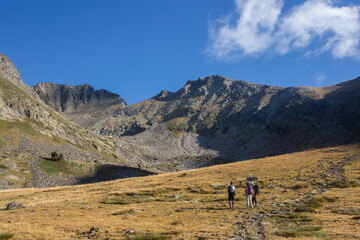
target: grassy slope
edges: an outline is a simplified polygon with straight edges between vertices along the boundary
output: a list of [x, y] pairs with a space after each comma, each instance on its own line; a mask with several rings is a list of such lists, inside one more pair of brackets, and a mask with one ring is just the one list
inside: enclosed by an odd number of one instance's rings
[[[10, 80], [0, 77], [0, 102], [3, 101], [4, 109], [8, 109], [16, 116], [15, 112], [28, 110], [31, 113], [37, 115], [40, 119], [33, 116], [30, 118], [20, 115], [14, 119], [0, 120], [0, 164], [6, 171], [0, 171], [0, 177], [9, 183], [13, 187], [23, 187], [25, 182], [29, 182], [33, 176], [30, 171], [29, 161], [33, 160], [32, 152], [36, 149], [31, 148], [18, 152], [21, 137], [35, 141], [35, 146], [47, 142], [55, 147], [63, 145], [71, 145], [86, 152], [92, 152], [99, 156], [99, 158], [103, 157], [114, 162], [125, 162], [129, 161], [119, 156], [114, 159], [115, 146], [110, 140], [95, 134], [89, 130], [80, 127], [63, 118], [49, 107], [35, 99], [27, 92], [14, 84]], [[41, 160], [42, 157], [49, 157], [50, 153], [42, 153], [38, 157], [42, 163], [40, 167], [44, 172], [56, 175], [60, 173], [67, 175], [80, 176], [86, 175], [91, 167], [95, 167], [96, 164], [89, 164], [80, 160], [75, 157], [71, 157], [72, 162], [66, 162], [66, 166], [62, 166], [62, 168], [54, 168], [51, 163]], [[4, 165], [15, 164], [20, 168], [18, 170], [7, 168]], [[56, 129], [52, 129], [54, 125]]]
[[[360, 159], [359, 154], [360, 146], [354, 145], [308, 151], [267, 158], [216, 166], [183, 172], [136, 178], [78, 186], [41, 189], [3, 190], [0, 195], [0, 205], [4, 209], [6, 203], [16, 201], [29, 207], [15, 210], [0, 210], [0, 234], [14, 234], [13, 239], [87, 239], [92, 237], [100, 239], [165, 239], [169, 238], [180, 239], [220, 239], [247, 235], [251, 237], [281, 239], [285, 236], [302, 238], [351, 239], [360, 235], [359, 220], [355, 218], [360, 216], [359, 208], [360, 190], [359, 179]], [[257, 176], [261, 187], [260, 203], [259, 207], [251, 210], [246, 209], [243, 193], [243, 187], [246, 177], [250, 174]], [[226, 187], [229, 180], [234, 180], [237, 190], [235, 210], [228, 210], [226, 199]], [[91, 227], [99, 228], [98, 232], [88, 233]], [[174, 195], [183, 196], [177, 199]]]
[[[66, 119], [62, 117], [56, 112], [49, 107], [41, 103], [24, 90], [18, 87], [10, 81], [0, 76], [0, 97], [6, 100], [7, 104], [12, 104], [15, 106], [21, 106], [24, 110], [28, 110], [32, 113], [39, 114], [39, 115], [43, 114], [42, 118], [46, 118], [46, 124], [43, 123], [44, 119], [38, 120], [23, 117], [22, 121], [17, 120], [9, 121], [0, 120], [1, 131], [14, 138], [18, 138], [18, 136], [24, 135], [25, 137], [40, 141], [49, 141], [49, 137], [38, 131], [50, 132], [50, 140], [58, 144], [67, 141], [65, 138], [68, 133], [73, 139], [73, 144], [80, 148], [85, 145], [87, 150], [89, 150], [87, 145], [91, 143], [95, 146], [104, 148], [102, 154], [111, 156], [115, 148], [114, 144], [104, 137], [94, 134], [92, 131], [82, 128]], [[58, 127], [57, 131], [52, 131], [53, 126], [48, 126], [50, 121]], [[4, 141], [0, 139], [0, 144]], [[46, 115], [50, 113], [50, 117]], [[17, 132], [12, 132], [13, 129]], [[127, 159], [120, 159], [124, 161]]]

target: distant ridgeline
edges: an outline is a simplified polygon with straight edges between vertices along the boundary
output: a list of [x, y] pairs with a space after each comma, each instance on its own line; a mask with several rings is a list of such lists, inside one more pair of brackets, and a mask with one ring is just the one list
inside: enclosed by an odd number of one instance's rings
[[[177, 92], [162, 91], [159, 95], [145, 101], [130, 106], [118, 95], [105, 90], [95, 90], [88, 84], [76, 86], [61, 85], [53, 83], [40, 83], [31, 88], [22, 81], [19, 73], [8, 57], [0, 55], [0, 121], [1, 126], [0, 151], [0, 188], [31, 186], [51, 186], [78, 183], [82, 177], [96, 181], [127, 176], [108, 170], [112, 167], [100, 168], [104, 165], [120, 167], [142, 170], [146, 173], [164, 171], [174, 171], [281, 154], [312, 148], [360, 142], [360, 78], [323, 88], [303, 87], [291, 87], [287, 88], [257, 84], [231, 79], [216, 75], [188, 82]], [[64, 161], [49, 161], [43, 160], [53, 152], [63, 153]], [[107, 171], [112, 177], [106, 176]]]
[[[287, 88], [250, 83], [215, 75], [193, 81], [188, 81], [183, 88], [174, 93], [164, 90], [157, 96], [142, 102], [128, 106], [124, 102], [104, 101], [105, 108], [95, 111], [91, 102], [82, 101], [82, 111], [72, 111], [70, 118], [79, 124], [89, 128], [102, 135], [117, 139], [118, 153], [128, 159], [136, 159], [147, 165], [166, 171], [186, 169], [221, 163], [243, 160], [319, 147], [359, 142], [360, 138], [360, 110], [360, 78], [338, 84], [334, 86], [320, 88], [308, 87], [291, 87]], [[40, 97], [52, 107], [57, 104], [49, 101], [53, 94], [52, 90], [41, 92]], [[83, 121], [80, 116], [93, 116], [91, 121]], [[93, 89], [87, 85], [72, 87], [77, 89], [84, 88]], [[80, 99], [82, 95], [79, 90], [73, 99]], [[56, 85], [57, 90], [66, 86]], [[103, 101], [99, 98], [98, 104]]]

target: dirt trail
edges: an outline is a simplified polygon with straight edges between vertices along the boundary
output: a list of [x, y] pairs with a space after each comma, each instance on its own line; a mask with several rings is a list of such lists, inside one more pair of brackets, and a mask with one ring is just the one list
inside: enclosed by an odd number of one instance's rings
[[[287, 212], [283, 210], [279, 210], [278, 212], [272, 213], [266, 213], [265, 216], [260, 214], [259, 215], [259, 211], [254, 212], [254, 215], [245, 221], [242, 219], [237, 219], [236, 224], [237, 233], [235, 238], [230, 239], [237, 240], [262, 240], [266, 239], [265, 229], [263, 223], [265, 218], [266, 223], [268, 218], [274, 214], [278, 215], [279, 214]], [[349, 157], [344, 158], [339, 162], [334, 162], [330, 164], [329, 168], [325, 170], [325, 175], [319, 176], [324, 182], [324, 184], [318, 193], [314, 194], [311, 190], [305, 197], [304, 195], [298, 206], [300, 206], [306, 203], [310, 197], [312, 197], [320, 195], [324, 192], [328, 191], [331, 185], [337, 181], [344, 181], [346, 177], [342, 174], [343, 170], [342, 171], [343, 167], [353, 160], [355, 158], [360, 156], [360, 154], [356, 154]], [[335, 177], [335, 180], [331, 180], [331, 177]]]

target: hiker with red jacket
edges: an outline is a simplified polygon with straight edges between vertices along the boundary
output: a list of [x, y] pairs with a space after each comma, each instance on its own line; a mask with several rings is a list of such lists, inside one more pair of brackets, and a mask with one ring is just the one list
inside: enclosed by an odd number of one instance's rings
[[246, 184], [245, 192], [246, 200], [247, 208], [249, 208], [249, 207], [253, 208], [252, 200], [252, 196], [254, 192], [253, 188], [249, 183], [248, 181]]

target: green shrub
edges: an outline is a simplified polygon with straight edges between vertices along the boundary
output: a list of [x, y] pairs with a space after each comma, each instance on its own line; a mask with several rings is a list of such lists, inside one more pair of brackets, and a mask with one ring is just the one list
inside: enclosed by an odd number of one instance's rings
[[51, 155], [51, 160], [54, 161], [58, 161], [59, 156], [58, 156], [57, 152], [52, 152]]
[[274, 233], [278, 236], [285, 237], [296, 237], [298, 236], [296, 231], [294, 230], [284, 230], [282, 231], [277, 231]]
[[174, 196], [167, 196], [165, 197], [160, 197], [155, 199], [155, 201], [160, 202], [169, 202], [184, 201], [190, 201], [194, 199], [188, 196], [183, 196], [179, 198], [175, 198]]
[[347, 181], [349, 180], [343, 179], [345, 180], [340, 180], [332, 183], [329, 185], [330, 187], [339, 188], [349, 188], [354, 186], [354, 183], [352, 182]]
[[174, 221], [170, 224], [173, 225], [183, 225], [184, 223], [182, 221], [178, 220]]
[[292, 187], [293, 190], [300, 190], [301, 189], [308, 188], [308, 185], [305, 183], [301, 183], [303, 184], [297, 184]]
[[180, 213], [181, 212], [185, 212], [185, 209], [181, 208], [174, 211]]
[[278, 223], [288, 225], [289, 223], [302, 224], [307, 223], [313, 221], [309, 217], [301, 215], [297, 213], [283, 213], [285, 214], [281, 214], [277, 216], [276, 215], [276, 220]]
[[283, 237], [300, 237], [305, 236], [303, 237], [320, 236], [325, 234], [317, 232], [323, 228], [319, 226], [298, 226], [296, 227], [288, 228], [285, 230], [279, 230], [274, 233], [277, 235]]
[[9, 233], [0, 233], [0, 238], [1, 240], [5, 239], [3, 240], [7, 239], [11, 239], [13, 236], [13, 234]]
[[352, 207], [348, 207], [350, 208], [340, 208], [332, 210], [332, 213], [340, 214], [349, 215], [360, 215], [360, 209], [358, 208]]
[[336, 200], [338, 199], [324, 196], [320, 199], [324, 202], [333, 202], [338, 201]]
[[296, 212], [315, 212], [315, 210], [321, 207], [323, 202], [333, 202], [337, 200], [335, 198], [331, 198], [327, 197], [323, 196], [325, 197], [317, 198], [313, 198], [307, 202], [295, 209]]
[[168, 129], [172, 132], [178, 133], [179, 132], [186, 131], [187, 127], [188, 129], [188, 124], [186, 123], [169, 123], [167, 127], [168, 127]]
[[53, 161], [48, 159], [49, 158], [42, 158], [44, 159], [40, 159], [40, 161], [39, 165], [40, 169], [47, 173], [55, 175], [57, 175], [60, 173], [67, 175], [83, 176], [84, 173], [82, 169], [83, 167], [82, 165], [74, 163], [75, 162], [68, 162], [64, 160]]
[[50, 158], [45, 158], [43, 159], [54, 161], [54, 162], [63, 161], [64, 159], [64, 157], [62, 153], [58, 154], [58, 153], [54, 151], [53, 153], [52, 151]]

